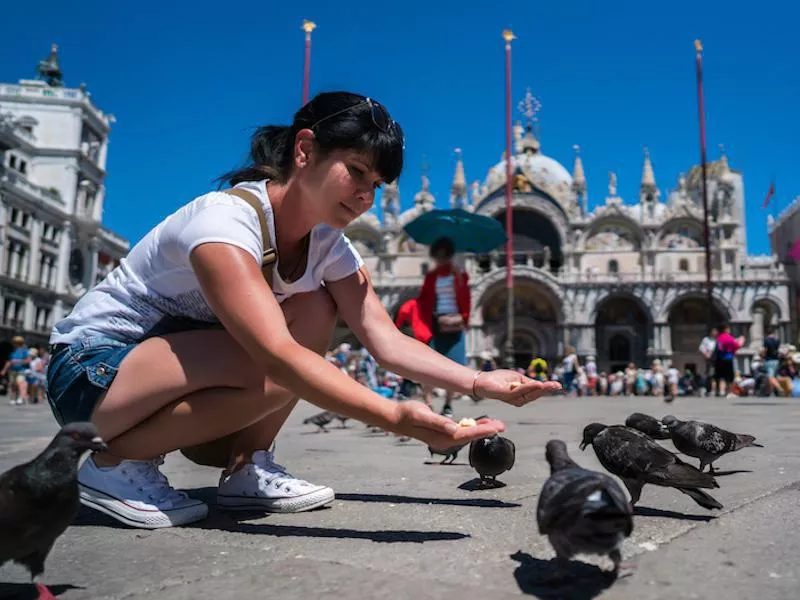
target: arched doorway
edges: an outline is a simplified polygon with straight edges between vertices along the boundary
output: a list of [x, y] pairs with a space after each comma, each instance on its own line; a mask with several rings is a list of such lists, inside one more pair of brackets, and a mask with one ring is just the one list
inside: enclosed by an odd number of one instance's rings
[[639, 300], [633, 297], [616, 295], [608, 298], [598, 308], [595, 322], [598, 368], [610, 372], [624, 369], [631, 362], [643, 367], [647, 361], [647, 352], [651, 329], [651, 319]]
[[[513, 242], [514, 260], [516, 264], [528, 264], [551, 271], [556, 271], [563, 263], [563, 257], [559, 232], [551, 220], [541, 213], [533, 210], [518, 208], [513, 210]], [[478, 262], [484, 271], [488, 271], [490, 256], [485, 256]], [[505, 266], [505, 254], [499, 247], [498, 266]], [[500, 212], [493, 216], [505, 226], [505, 212]]]
[[[558, 347], [558, 324], [561, 312], [559, 300], [545, 284], [531, 279], [515, 278], [514, 285], [514, 329], [513, 338], [515, 367], [526, 368], [534, 356], [540, 356], [549, 362], [556, 358]], [[505, 363], [504, 347], [507, 336], [507, 292], [502, 281], [491, 288], [485, 295], [485, 300], [481, 302], [485, 335], [499, 352], [501, 361]]]
[[[702, 340], [709, 332], [708, 324], [709, 314], [708, 302], [705, 298], [689, 297], [677, 301], [670, 309], [668, 320], [670, 328], [672, 351], [672, 364], [681, 370], [689, 368], [701, 373], [705, 372], [705, 359], [699, 351], [699, 347]], [[711, 309], [711, 322], [714, 327], [727, 320], [727, 316], [716, 305], [712, 304]]]

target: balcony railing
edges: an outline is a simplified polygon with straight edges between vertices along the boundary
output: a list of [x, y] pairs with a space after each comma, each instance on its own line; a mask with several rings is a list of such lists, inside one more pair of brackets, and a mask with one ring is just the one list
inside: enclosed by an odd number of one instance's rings
[[0, 84], [0, 97], [6, 96], [11, 98], [18, 97], [50, 99], [62, 99], [82, 104], [86, 109], [90, 113], [102, 123], [108, 126], [112, 119], [93, 104], [87, 94], [83, 91], [79, 89], [55, 88], [48, 86], [23, 83], [19, 84]]
[[32, 196], [38, 201], [42, 203], [51, 205], [55, 208], [63, 210], [65, 204], [60, 195], [56, 191], [42, 187], [32, 183], [23, 175], [16, 171], [0, 165], [0, 185], [5, 185], [15, 188], [25, 194]]
[[[536, 269], [546, 276], [552, 277], [555, 283], [561, 285], [584, 285], [599, 284], [611, 285], [649, 283], [705, 283], [705, 271], [654, 270], [627, 272], [593, 272], [585, 270], [581, 271], [567, 272], [564, 267], [552, 268], [555, 263], [550, 261], [550, 268], [545, 268], [544, 262], [547, 257], [542, 253], [523, 252], [514, 254], [513, 260], [515, 267], [523, 267]], [[403, 269], [398, 269], [398, 261], [404, 259], [398, 255], [364, 256], [365, 263], [376, 285], [395, 287], [411, 287], [420, 285], [424, 276], [422, 267], [417, 273], [410, 273], [407, 266]], [[788, 282], [788, 277], [782, 265], [766, 265], [756, 268], [749, 266], [739, 269], [712, 270], [712, 279], [716, 282], [736, 282], [741, 281], [783, 283]], [[491, 255], [466, 255], [465, 260], [465, 267], [472, 281], [493, 272], [505, 269], [505, 254], [496, 253]], [[378, 273], [378, 266], [381, 262], [384, 270]], [[421, 266], [424, 261], [417, 263]]]
[[110, 230], [104, 227], [100, 227], [99, 230], [100, 237], [105, 241], [111, 244], [127, 251], [130, 247], [130, 242], [126, 239], [122, 237]]

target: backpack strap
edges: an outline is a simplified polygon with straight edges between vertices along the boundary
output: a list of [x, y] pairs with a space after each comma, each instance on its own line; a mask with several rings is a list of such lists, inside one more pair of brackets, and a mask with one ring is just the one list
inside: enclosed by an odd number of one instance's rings
[[272, 277], [274, 264], [277, 260], [277, 249], [273, 246], [265, 213], [262, 205], [258, 198], [250, 192], [237, 188], [226, 189], [221, 191], [237, 197], [249, 204], [256, 212], [259, 222], [261, 230], [263, 252], [262, 255], [262, 274], [270, 286], [272, 286]]

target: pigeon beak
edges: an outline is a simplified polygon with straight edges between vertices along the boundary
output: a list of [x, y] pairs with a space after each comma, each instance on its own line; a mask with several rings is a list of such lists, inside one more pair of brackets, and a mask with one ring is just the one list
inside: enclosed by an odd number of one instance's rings
[[583, 451], [584, 451], [587, 446], [587, 442], [583, 441], [582, 441], [579, 446], [580, 450]]
[[91, 449], [95, 451], [108, 451], [108, 446], [100, 436], [97, 436], [91, 439]]

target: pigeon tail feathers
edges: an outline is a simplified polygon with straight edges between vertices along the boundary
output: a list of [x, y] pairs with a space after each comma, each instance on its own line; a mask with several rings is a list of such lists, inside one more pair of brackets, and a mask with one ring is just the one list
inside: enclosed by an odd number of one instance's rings
[[690, 497], [699, 505], [707, 509], [722, 509], [723, 505], [707, 493], [699, 489], [693, 488], [677, 488], [677, 489]]

